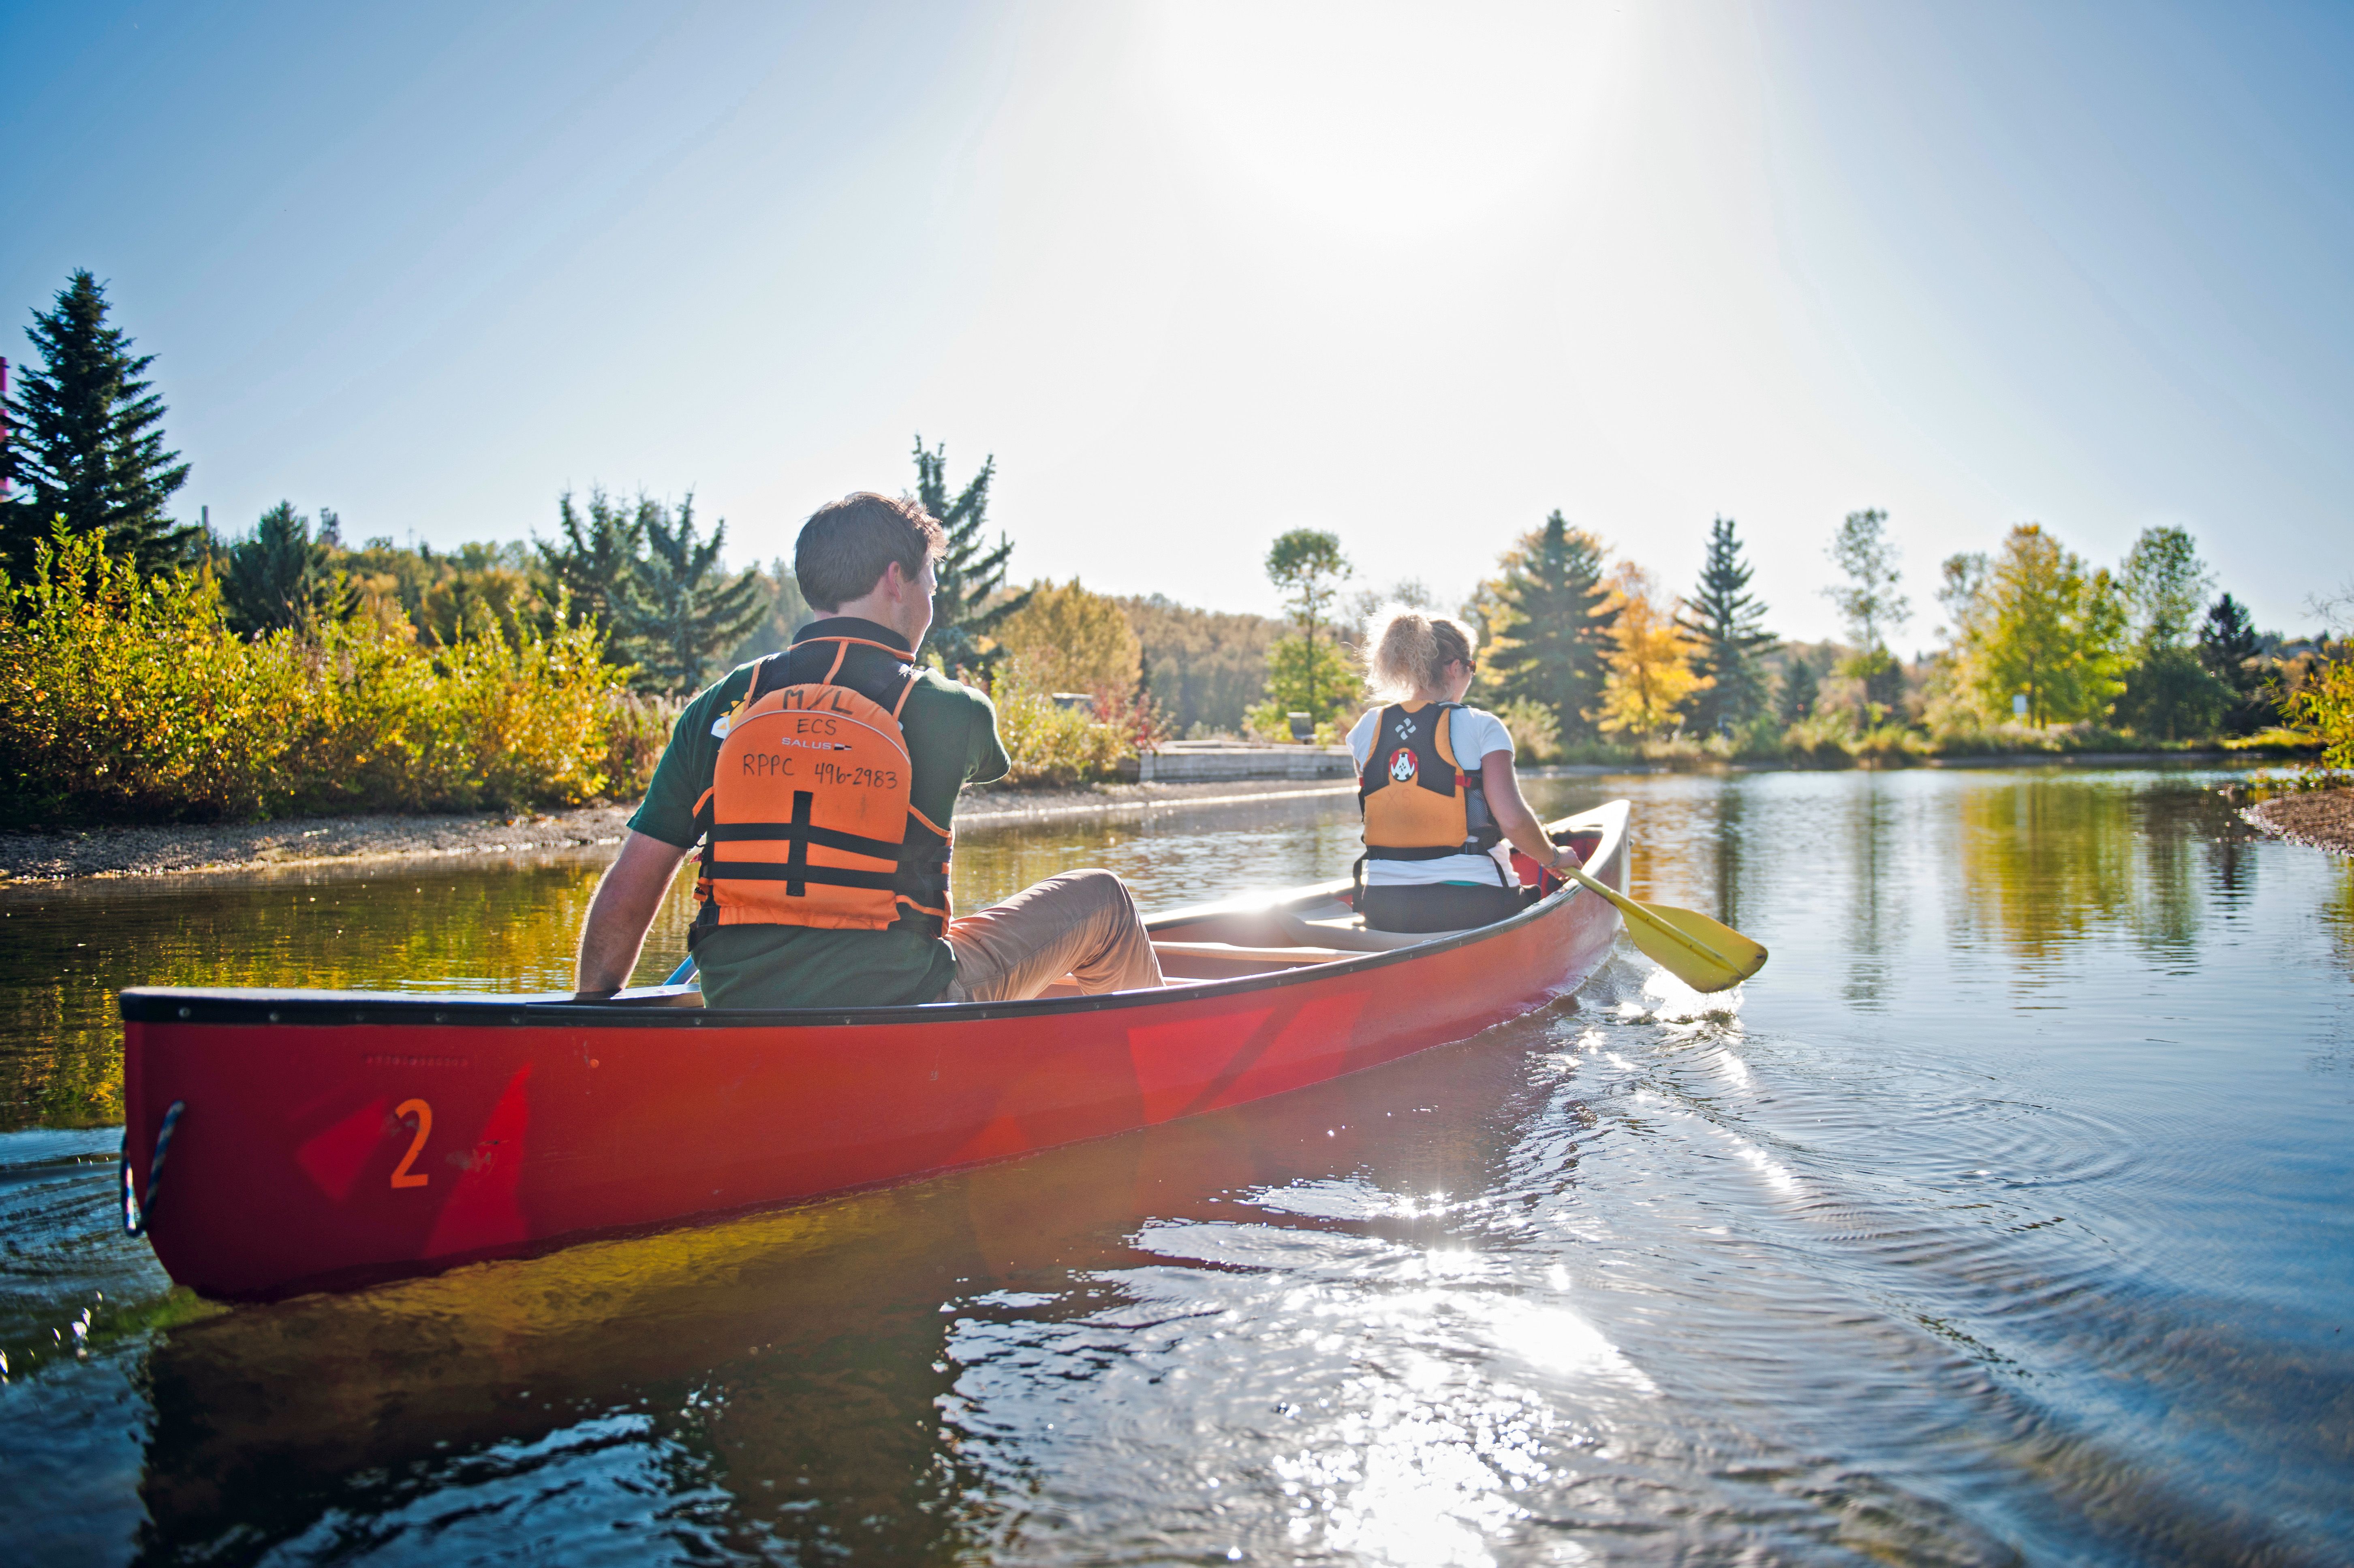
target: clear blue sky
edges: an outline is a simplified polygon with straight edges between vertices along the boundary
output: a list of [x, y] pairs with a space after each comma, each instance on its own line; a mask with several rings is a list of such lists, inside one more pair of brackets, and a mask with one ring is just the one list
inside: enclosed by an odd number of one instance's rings
[[8, 0], [0, 34], [9, 90], [0, 110], [0, 354], [77, 265], [108, 279], [120, 322], [154, 354], [174, 441], [196, 465], [185, 503], [240, 527], [280, 497], [341, 512], [348, 533], [455, 541], [546, 532], [565, 487], [695, 494], [742, 558], [781, 552], [812, 504], [854, 488], [906, 488], [913, 434], [947, 441], [955, 473], [994, 451], [1016, 571], [1239, 609], [1273, 608], [1257, 563], [1273, 534], [1303, 524], [1337, 530], [1372, 588], [1415, 576], [1453, 599], [1553, 506], [1684, 588], [1715, 514], [1740, 521], [1779, 631], [1829, 635], [1824, 542], [1848, 509], [1888, 509], [1919, 612], [1900, 643], [1930, 642], [1936, 561], [2037, 519], [2094, 561], [2114, 561], [2145, 524], [2181, 523], [2265, 626], [2308, 629], [2304, 599], [2354, 574], [2354, 6], [1853, 3], [1765, 5], [38, 5]]

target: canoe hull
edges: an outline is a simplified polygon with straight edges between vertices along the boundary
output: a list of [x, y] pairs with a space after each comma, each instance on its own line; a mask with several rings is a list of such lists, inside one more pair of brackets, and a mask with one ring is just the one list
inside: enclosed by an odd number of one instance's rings
[[[130, 1161], [158, 1257], [175, 1279], [208, 1295], [247, 1298], [398, 1277], [619, 1231], [799, 1201], [1134, 1129], [1289, 1091], [1463, 1038], [1573, 991], [1606, 956], [1618, 917], [1599, 897], [1573, 892], [1475, 938], [1324, 967], [1161, 992], [1016, 1004], [877, 1010], [854, 1015], [758, 1014], [497, 999], [458, 1001], [327, 993], [127, 992], [124, 999], [127, 1149], [149, 1150], [169, 1106], [184, 1104], [158, 1191], [148, 1192], [145, 1157]], [[1623, 885], [1624, 830], [1605, 832], [1597, 870]]]

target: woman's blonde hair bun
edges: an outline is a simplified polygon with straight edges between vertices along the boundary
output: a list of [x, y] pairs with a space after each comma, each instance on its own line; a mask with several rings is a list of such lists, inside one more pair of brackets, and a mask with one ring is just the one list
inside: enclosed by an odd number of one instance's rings
[[1443, 683], [1446, 665], [1458, 660], [1469, 666], [1474, 663], [1477, 635], [1459, 620], [1398, 603], [1379, 611], [1369, 624], [1367, 671], [1376, 697], [1385, 701], [1409, 697], [1417, 687], [1437, 687]]

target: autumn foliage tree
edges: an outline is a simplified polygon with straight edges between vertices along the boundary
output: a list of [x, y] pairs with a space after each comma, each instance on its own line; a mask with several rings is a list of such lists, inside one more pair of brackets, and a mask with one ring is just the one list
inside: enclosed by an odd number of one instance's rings
[[1675, 726], [1679, 709], [1703, 680], [1691, 667], [1697, 649], [1690, 633], [1678, 622], [1674, 603], [1663, 599], [1653, 576], [1630, 560], [1619, 562], [1607, 580], [1611, 595], [1613, 643], [1599, 710], [1599, 726], [1605, 733], [1643, 739]]
[[1005, 655], [1021, 659], [1034, 682], [1048, 692], [1129, 692], [1137, 685], [1141, 667], [1140, 641], [1118, 601], [1087, 590], [1076, 577], [1062, 586], [1047, 581], [1033, 584], [1021, 609], [997, 624], [996, 641]]

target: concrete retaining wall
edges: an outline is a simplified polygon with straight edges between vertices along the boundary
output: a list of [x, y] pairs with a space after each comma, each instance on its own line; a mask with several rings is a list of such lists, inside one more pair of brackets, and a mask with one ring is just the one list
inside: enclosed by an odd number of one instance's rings
[[1299, 746], [1212, 746], [1180, 742], [1136, 758], [1137, 779], [1142, 782], [1184, 782], [1276, 779], [1310, 780], [1354, 778], [1353, 759], [1345, 747], [1320, 747]]

